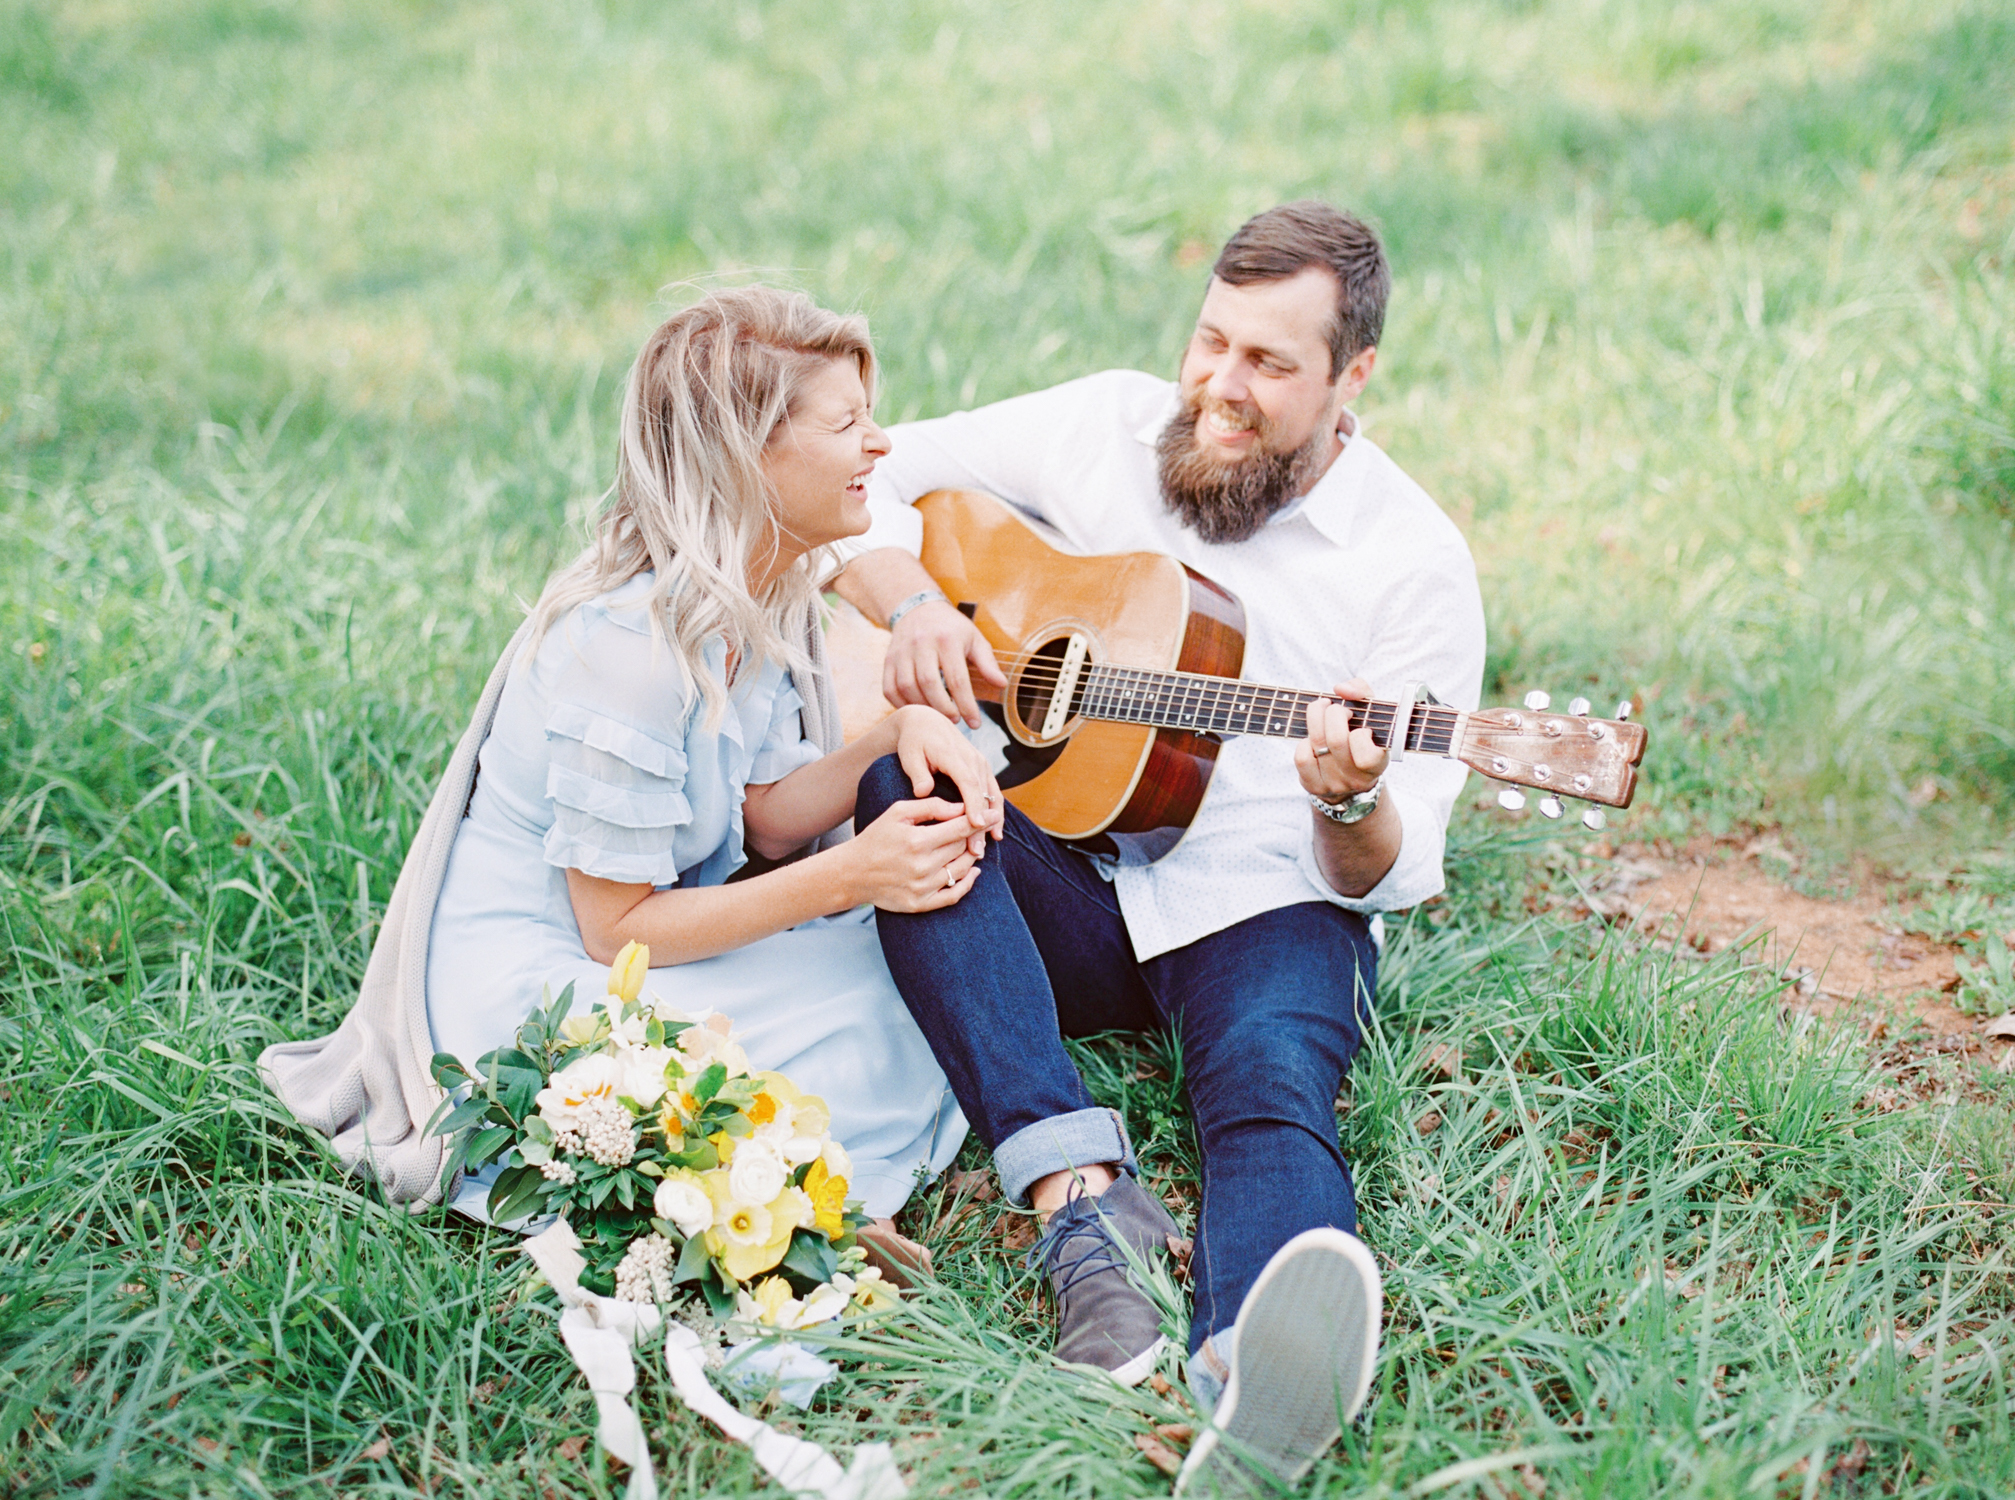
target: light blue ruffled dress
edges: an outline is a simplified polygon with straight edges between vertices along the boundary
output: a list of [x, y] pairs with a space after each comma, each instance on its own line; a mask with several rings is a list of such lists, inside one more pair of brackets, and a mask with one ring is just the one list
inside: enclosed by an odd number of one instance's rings
[[[742, 812], [745, 787], [775, 781], [820, 755], [802, 734], [799, 696], [785, 670], [769, 661], [739, 672], [720, 723], [709, 729], [701, 696], [685, 689], [673, 649], [653, 636], [643, 602], [653, 578], [648, 572], [554, 624], [531, 661], [514, 664], [480, 758], [477, 785], [453, 847], [429, 942], [427, 996], [434, 1045], [468, 1063], [510, 1039], [545, 990], [576, 984], [576, 1011], [588, 1009], [605, 993], [607, 969], [586, 955], [568, 896], [565, 869], [662, 888], [719, 885], [745, 863]], [[918, 1180], [950, 1165], [967, 1129], [946, 1081], [887, 973], [869, 907], [811, 921], [717, 957], [650, 971], [649, 988], [684, 1011], [728, 1015], [753, 1067], [778, 1070], [829, 1104], [834, 1134], [854, 1159], [854, 1192], [876, 1217], [895, 1213]], [[707, 670], [724, 681], [725, 644], [716, 639], [707, 650]], [[470, 1181], [455, 1206], [479, 1208], [483, 1185]]]

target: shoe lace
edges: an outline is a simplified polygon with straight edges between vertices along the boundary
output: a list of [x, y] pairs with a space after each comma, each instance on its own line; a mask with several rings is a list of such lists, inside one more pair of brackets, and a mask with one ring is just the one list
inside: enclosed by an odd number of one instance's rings
[[[1081, 1281], [1108, 1270], [1127, 1271], [1126, 1263], [1093, 1197], [1076, 1198], [1057, 1211], [1043, 1235], [1024, 1258], [1024, 1269], [1041, 1269], [1052, 1279], [1057, 1300], [1063, 1301], [1072, 1287]], [[1066, 1247], [1082, 1240], [1091, 1242], [1075, 1259], [1067, 1259]]]

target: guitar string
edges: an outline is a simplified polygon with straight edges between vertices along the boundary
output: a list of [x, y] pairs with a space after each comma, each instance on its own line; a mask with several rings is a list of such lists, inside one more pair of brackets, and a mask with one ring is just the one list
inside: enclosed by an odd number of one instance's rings
[[[1299, 738], [1305, 733], [1306, 709], [1320, 699], [1351, 705], [1355, 728], [1368, 725], [1375, 731], [1391, 729], [1400, 706], [1390, 701], [1353, 699], [1193, 674], [1164, 674], [1140, 669], [1116, 668], [1117, 673], [1140, 672], [1135, 683], [1117, 675], [1098, 680], [1088, 674], [1075, 698], [1081, 713], [1127, 723], [1129, 713], [1163, 714], [1194, 721], [1193, 727]], [[1410, 726], [1409, 747], [1446, 754], [1460, 715], [1444, 705], [1423, 705]], [[1017, 686], [1053, 690], [1058, 676], [1046, 673], [1024, 673]], [[1274, 701], [1261, 703], [1262, 693]]]
[[[1390, 719], [1395, 716], [1399, 705], [1391, 700], [1344, 698], [1334, 694], [1283, 688], [1197, 673], [1184, 673], [1105, 662], [1091, 664], [1079, 681], [1088, 693], [1096, 688], [1110, 689], [1121, 684], [1118, 678], [1110, 677], [1103, 683], [1092, 680], [1100, 674], [1134, 674], [1143, 682], [1152, 682], [1159, 690], [1231, 692], [1247, 699], [1262, 693], [1293, 699], [1290, 714], [1320, 699], [1351, 704]], [[1025, 670], [1016, 682], [1018, 686], [1041, 688], [1054, 687], [1062, 675], [1060, 665]], [[1444, 705], [1422, 704], [1424, 714], [1452, 722], [1457, 712]], [[1254, 703], [1220, 704], [1215, 709], [1251, 709]], [[1025, 661], [1037, 660], [1031, 653], [1020, 658]], [[1011, 666], [1016, 657], [1006, 656]]]
[[[1082, 691], [1076, 696], [1081, 712], [1113, 722], [1151, 722], [1105, 711], [1121, 707], [1113, 696], [1138, 686], [1147, 688], [1146, 708], [1152, 717], [1157, 712], [1193, 721], [1164, 726], [1300, 738], [1306, 731], [1305, 709], [1320, 699], [1353, 705], [1354, 727], [1390, 731], [1400, 706], [1390, 700], [1354, 699], [1194, 673], [1170, 672], [1104, 662], [1091, 664], [1080, 680]], [[1460, 713], [1443, 705], [1423, 705], [1410, 726], [1408, 750], [1441, 755], [1451, 754]], [[1034, 653], [1001, 653], [997, 658], [1010, 664], [1048, 662], [1020, 673], [1018, 687], [1053, 688], [1062, 676], [1061, 663]], [[1259, 694], [1266, 694], [1277, 700], [1261, 707]], [[1132, 674], [1137, 681], [1129, 684], [1123, 674]], [[1278, 699], [1287, 698], [1285, 715]], [[1243, 717], [1243, 727], [1230, 721]], [[1096, 699], [1097, 711], [1088, 706]]]

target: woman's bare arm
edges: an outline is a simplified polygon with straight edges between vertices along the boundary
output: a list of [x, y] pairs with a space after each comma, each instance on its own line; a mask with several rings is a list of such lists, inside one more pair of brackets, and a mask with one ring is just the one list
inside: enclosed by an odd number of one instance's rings
[[[768, 858], [780, 858], [852, 816], [858, 782], [869, 766], [884, 754], [898, 754], [918, 796], [929, 796], [934, 774], [941, 771], [955, 781], [981, 840], [989, 829], [997, 834], [1004, 819], [1004, 803], [983, 756], [942, 715], [927, 707], [915, 706], [898, 709], [851, 744], [806, 765], [775, 782], [746, 787], [743, 816], [747, 848]], [[977, 840], [971, 852], [981, 852]]]
[[649, 884], [607, 880], [570, 868], [566, 873], [571, 904], [586, 953], [597, 962], [609, 963], [630, 940], [649, 946], [653, 967], [688, 962], [730, 951], [812, 918], [843, 911], [868, 902], [893, 911], [925, 911], [952, 904], [971, 888], [979, 864], [968, 843], [985, 838], [953, 803], [929, 798], [897, 803], [856, 838], [773, 871], [731, 884], [659, 891]]

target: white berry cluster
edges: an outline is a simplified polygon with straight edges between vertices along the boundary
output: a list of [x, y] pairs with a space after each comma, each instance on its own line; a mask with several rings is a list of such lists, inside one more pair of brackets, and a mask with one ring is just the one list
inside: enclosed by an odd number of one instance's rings
[[597, 1162], [607, 1166], [624, 1166], [631, 1160], [637, 1145], [637, 1136], [632, 1115], [623, 1104], [610, 1096], [589, 1099], [579, 1111], [578, 1131], [581, 1143], [579, 1150]]
[[540, 1165], [541, 1174], [548, 1180], [563, 1185], [573, 1185], [576, 1180], [576, 1172], [571, 1164], [559, 1159], [550, 1159]]
[[617, 1299], [643, 1303], [670, 1303], [673, 1299], [672, 1271], [674, 1260], [673, 1242], [661, 1234], [654, 1232], [633, 1240], [615, 1272], [615, 1295]]

